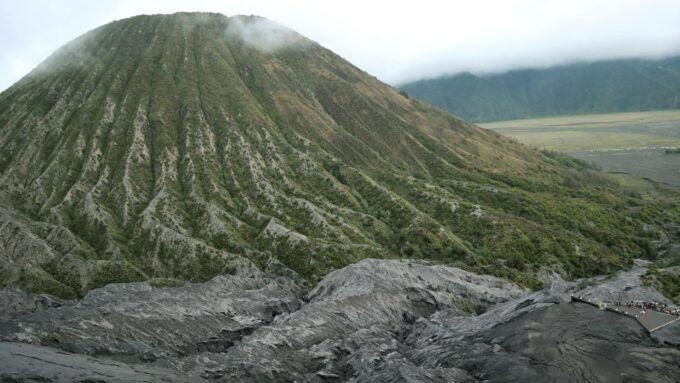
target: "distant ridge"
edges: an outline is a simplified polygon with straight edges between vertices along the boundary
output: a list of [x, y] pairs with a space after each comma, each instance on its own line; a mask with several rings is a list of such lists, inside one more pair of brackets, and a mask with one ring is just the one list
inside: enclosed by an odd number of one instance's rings
[[629, 59], [603, 61], [557, 66], [545, 69], [515, 70], [498, 74], [479, 76], [468, 73], [409, 83], [399, 87], [413, 96], [441, 107], [462, 118], [476, 122], [483, 122], [546, 116], [672, 109], [680, 109], [680, 56], [657, 60]]

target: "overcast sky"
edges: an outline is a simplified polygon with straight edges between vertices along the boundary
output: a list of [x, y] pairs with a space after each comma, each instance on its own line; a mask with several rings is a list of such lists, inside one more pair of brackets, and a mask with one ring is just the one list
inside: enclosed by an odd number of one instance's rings
[[228, 15], [254, 14], [270, 18], [295, 30], [329, 48], [368, 72], [391, 84], [466, 71], [480, 73], [530, 67], [542, 67], [569, 62], [610, 58], [641, 57], [661, 57], [680, 53], [680, 0], [546, 0], [384, 1], [357, 1], [207, 0], [122, 0], [118, 1], [70, 0], [0, 0], [0, 90], [6, 89], [63, 44], [85, 32], [107, 22], [139, 14], [168, 13], [180, 11], [213, 11]]

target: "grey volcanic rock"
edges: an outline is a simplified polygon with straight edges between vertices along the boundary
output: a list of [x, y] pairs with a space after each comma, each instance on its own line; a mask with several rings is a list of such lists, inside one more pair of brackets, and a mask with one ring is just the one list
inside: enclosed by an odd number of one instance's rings
[[589, 305], [579, 303], [575, 304], [561, 304], [532, 311], [517, 320], [511, 321], [479, 334], [479, 338], [459, 343], [459, 350], [474, 342], [477, 351], [460, 362], [460, 367], [477, 371], [475, 376], [497, 382], [516, 381], [599, 381], [676, 382], [680, 374], [680, 350], [661, 347], [649, 337], [643, 328], [631, 318], [605, 311], [598, 310]]
[[296, 310], [300, 307], [299, 295], [303, 292], [293, 279], [266, 275], [250, 264], [235, 271], [235, 275], [221, 275], [206, 283], [167, 288], [155, 288], [146, 283], [113, 284], [90, 292], [85, 298], [76, 304], [17, 316], [12, 320], [0, 321], [0, 340], [26, 342], [56, 347], [70, 352], [94, 355], [106, 355], [115, 359], [138, 362], [151, 362], [163, 357], [170, 359], [202, 351], [223, 351], [244, 335], [269, 322], [279, 314]]
[[411, 325], [420, 318], [427, 317], [444, 308], [467, 317], [463, 305], [484, 310], [490, 305], [523, 295], [526, 291], [509, 282], [494, 277], [480, 276], [455, 268], [394, 261], [368, 259], [330, 274], [308, 295], [309, 302], [298, 311], [277, 317], [271, 324], [260, 328], [223, 354], [197, 355], [185, 366], [199, 373], [207, 367], [212, 373], [233, 381], [320, 381], [329, 379], [367, 381], [376, 376], [407, 377], [396, 381], [419, 381], [429, 375], [439, 381], [450, 381], [449, 377], [462, 375], [456, 370], [426, 369], [416, 368], [400, 355], [400, 340]]
[[651, 333], [652, 338], [661, 343], [664, 343], [675, 347], [680, 349], [680, 323], [675, 322]]
[[[309, 292], [282, 265], [272, 265], [263, 273], [249, 264], [206, 283], [159, 289], [145, 283], [115, 284], [93, 291], [76, 304], [34, 309], [29, 303], [24, 313], [15, 310], [0, 323], [0, 355], [5, 355], [13, 366], [0, 367], [0, 378], [20, 380], [54, 375], [57, 381], [80, 378], [70, 373], [95, 374], [100, 381], [120, 381], [122, 377], [166, 381], [199, 380], [251, 382], [412, 382], [603, 381], [676, 382], [680, 376], [680, 352], [677, 341], [680, 323], [675, 323], [650, 336], [634, 319], [568, 300], [576, 285], [553, 275], [547, 288], [532, 293], [499, 278], [478, 275], [454, 268], [412, 262], [369, 259], [333, 272]], [[612, 291], [621, 279], [632, 282], [635, 272], [620, 276], [588, 291]], [[4, 300], [18, 292], [0, 294]], [[23, 296], [24, 301], [36, 300], [30, 294]], [[61, 352], [70, 350], [88, 357]], [[32, 357], [38, 362], [28, 365]]]
[[57, 298], [43, 293], [40, 295], [27, 293], [15, 288], [5, 288], [0, 290], [0, 320], [8, 319], [20, 314], [30, 312], [38, 312], [50, 308], [54, 308], [66, 305], [72, 305], [76, 302]]
[[[464, 370], [477, 380], [494, 382], [525, 381], [543, 382], [562, 381], [593, 382], [597, 381], [676, 382], [680, 375], [680, 351], [657, 342], [632, 318], [597, 309], [589, 305], [568, 303], [564, 299], [564, 292], [553, 286], [548, 289], [498, 305], [483, 314], [470, 318], [459, 318], [444, 310], [417, 322], [404, 341], [408, 359], [421, 367], [452, 367]], [[674, 324], [665, 330], [669, 332], [680, 330], [680, 326]], [[555, 295], [550, 290], [560, 293]]]
[[455, 268], [429, 265], [423, 262], [405, 262], [394, 260], [379, 260], [367, 259], [330, 274], [321, 281], [309, 295], [310, 302], [316, 302], [347, 299], [351, 297], [368, 296], [385, 293], [393, 295], [406, 289], [410, 298], [423, 293], [433, 300], [433, 304], [451, 304], [451, 299], [458, 298], [468, 299], [481, 308], [519, 296], [527, 292], [513, 284], [497, 277], [482, 276]]
[[641, 282], [640, 277], [645, 274], [648, 261], [640, 260], [636, 260], [635, 265], [631, 270], [617, 273], [613, 279], [606, 280], [599, 284], [579, 291], [576, 294], [593, 301], [610, 302], [625, 302], [635, 300], [672, 304], [672, 302], [655, 289], [651, 287], [643, 286]]
[[117, 382], [121, 383], [154, 382], [199, 382], [203, 380], [199, 377], [181, 377], [172, 371], [146, 365], [134, 365], [69, 353], [46, 347], [26, 344], [0, 342], [0, 382]]

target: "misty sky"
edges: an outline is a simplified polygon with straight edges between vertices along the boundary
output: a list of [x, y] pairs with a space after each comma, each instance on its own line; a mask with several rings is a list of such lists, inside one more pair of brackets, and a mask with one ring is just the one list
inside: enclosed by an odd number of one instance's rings
[[466, 71], [481, 73], [529, 67], [541, 67], [576, 61], [633, 57], [662, 57], [680, 53], [680, 0], [548, 0], [384, 1], [315, 1], [145, 0], [96, 1], [90, 0], [0, 0], [0, 90], [4, 90], [27, 73], [57, 48], [79, 35], [104, 23], [138, 14], [169, 13], [180, 11], [207, 11], [223, 13], [227, 15], [254, 14], [266, 17], [285, 25], [322, 44], [368, 72], [391, 84]]

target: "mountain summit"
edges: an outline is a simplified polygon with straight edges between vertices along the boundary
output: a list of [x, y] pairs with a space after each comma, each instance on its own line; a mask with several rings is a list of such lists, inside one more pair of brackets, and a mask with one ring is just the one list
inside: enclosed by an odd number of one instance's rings
[[205, 280], [249, 262], [276, 272], [290, 268], [311, 282], [330, 271], [368, 257], [426, 258], [512, 278], [525, 286], [539, 286], [546, 267], [572, 277], [601, 273], [630, 264], [634, 256], [651, 255], [650, 241], [664, 236], [649, 217], [663, 211], [640, 199], [619, 193], [609, 180], [585, 164], [557, 154], [537, 151], [458, 119], [438, 109], [407, 97], [299, 34], [263, 18], [183, 13], [170, 15], [139, 16], [107, 24], [68, 43], [28, 75], [0, 95], [0, 284], [71, 297], [108, 283], [153, 279], [159, 284]]

